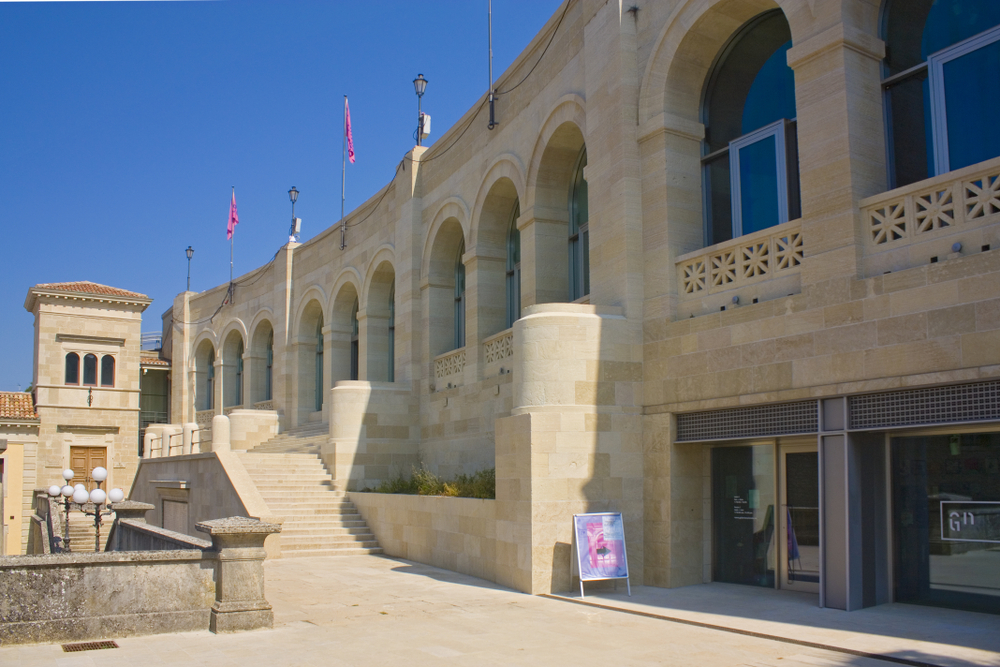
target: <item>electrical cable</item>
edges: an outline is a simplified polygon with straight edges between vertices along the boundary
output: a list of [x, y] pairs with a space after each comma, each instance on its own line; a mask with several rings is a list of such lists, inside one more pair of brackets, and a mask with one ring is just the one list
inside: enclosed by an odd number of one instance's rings
[[558, 30], [569, 8], [570, 0], [566, 0], [563, 12], [553, 30], [549, 40], [536, 62], [520, 82], [505, 91], [495, 91], [493, 95], [504, 95], [510, 93], [526, 81], [541, 61], [551, 45]]

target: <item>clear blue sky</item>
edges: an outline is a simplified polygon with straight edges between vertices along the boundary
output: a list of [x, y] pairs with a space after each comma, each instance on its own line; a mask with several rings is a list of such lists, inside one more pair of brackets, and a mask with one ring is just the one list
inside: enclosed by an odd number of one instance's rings
[[[224, 234], [232, 185], [236, 186], [240, 222], [236, 237], [236, 274], [266, 263], [286, 239], [291, 210], [286, 191], [294, 184], [301, 193], [296, 208], [305, 241], [340, 219], [342, 95], [349, 94], [358, 162], [347, 167], [347, 210], [358, 206], [390, 180], [402, 156], [413, 144], [417, 102], [411, 82], [419, 71], [430, 81], [422, 106], [433, 118], [432, 144], [487, 90], [487, 0], [236, 2], [0, 2], [0, 228], [3, 234], [0, 292], [0, 390], [26, 389], [32, 378], [33, 317], [22, 307], [29, 287], [37, 283], [88, 280], [145, 293], [155, 301], [144, 314], [143, 331], [158, 331], [162, 314], [186, 285], [185, 247], [193, 245], [192, 289], [198, 291], [229, 281], [229, 244]], [[559, 0], [494, 0], [494, 73], [498, 78], [558, 8]]]

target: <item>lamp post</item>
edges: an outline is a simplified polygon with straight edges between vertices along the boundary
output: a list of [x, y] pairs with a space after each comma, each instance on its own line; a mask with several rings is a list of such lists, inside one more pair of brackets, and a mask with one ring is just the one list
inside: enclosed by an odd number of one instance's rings
[[294, 209], [299, 193], [294, 184], [288, 192], [292, 207], [292, 216], [290, 230], [289, 234], [290, 240], [295, 240], [295, 236], [297, 232], [296, 225], [296, 219]]
[[417, 146], [421, 146], [424, 123], [424, 119], [421, 108], [421, 101], [425, 91], [428, 81], [424, 78], [423, 74], [418, 74], [416, 79], [413, 80], [414, 87], [418, 100], [418, 119], [417, 142]]
[[[69, 482], [76, 475], [72, 469], [63, 470], [63, 476], [67, 484], [61, 488], [56, 485], [51, 486], [48, 490], [50, 497], [55, 498], [61, 495], [64, 499], [65, 505], [65, 527], [64, 551], [69, 552], [69, 537], [70, 525], [69, 514], [71, 506], [71, 501], [79, 506], [80, 510], [86, 515], [94, 517], [95, 531], [95, 552], [100, 552], [100, 530], [104, 516], [110, 516], [114, 512], [107, 506], [113, 503], [121, 502], [124, 498], [124, 492], [120, 489], [116, 488], [107, 493], [100, 488], [101, 484], [107, 479], [108, 472], [105, 468], [98, 466], [91, 473], [92, 478], [97, 482], [98, 487], [89, 493], [83, 483], [70, 487]], [[84, 505], [89, 502], [94, 503], [93, 511], [85, 510]]]
[[190, 278], [191, 260], [193, 256], [194, 252], [193, 248], [189, 245], [185, 251], [188, 262], [187, 279], [187, 291], [190, 291]]

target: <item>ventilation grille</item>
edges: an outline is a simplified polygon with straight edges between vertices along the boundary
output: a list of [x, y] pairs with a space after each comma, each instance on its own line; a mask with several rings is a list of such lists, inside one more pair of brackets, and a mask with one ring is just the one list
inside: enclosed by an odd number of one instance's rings
[[818, 431], [817, 401], [804, 401], [792, 403], [728, 409], [678, 415], [677, 420], [678, 433], [677, 441], [699, 441], [814, 433]]
[[849, 397], [850, 429], [865, 429], [948, 423], [996, 420], [1000, 419], [1000, 381], [942, 387], [897, 391]]
[[120, 648], [115, 641], [105, 640], [104, 641], [88, 642], [65, 644], [61, 645], [64, 652], [73, 652], [94, 650], [107, 649], [115, 649]]

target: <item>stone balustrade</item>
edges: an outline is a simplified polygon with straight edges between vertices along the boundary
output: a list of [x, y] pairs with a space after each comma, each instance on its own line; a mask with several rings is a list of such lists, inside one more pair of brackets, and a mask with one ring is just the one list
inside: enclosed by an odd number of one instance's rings
[[223, 409], [223, 414], [227, 416], [231, 414], [234, 410], [238, 410], [243, 409], [243, 405], [231, 405], [233, 406], [228, 406]]
[[513, 356], [513, 329], [507, 329], [487, 338], [483, 341], [484, 353], [484, 363], [488, 365], [502, 361]]
[[253, 409], [258, 410], [273, 410], [275, 409], [273, 400], [267, 400], [263, 401], [260, 401], [253, 404]]
[[195, 421], [199, 428], [210, 428], [215, 411], [211, 409], [209, 410], [197, 411], [195, 414]]
[[865, 274], [871, 276], [938, 261], [955, 254], [988, 250], [1000, 224], [1000, 157], [867, 198], [860, 202], [864, 238]]
[[438, 356], [434, 360], [434, 369], [436, 384], [439, 389], [445, 384], [460, 385], [462, 382], [462, 375], [465, 369], [466, 357], [466, 349], [463, 347]]

